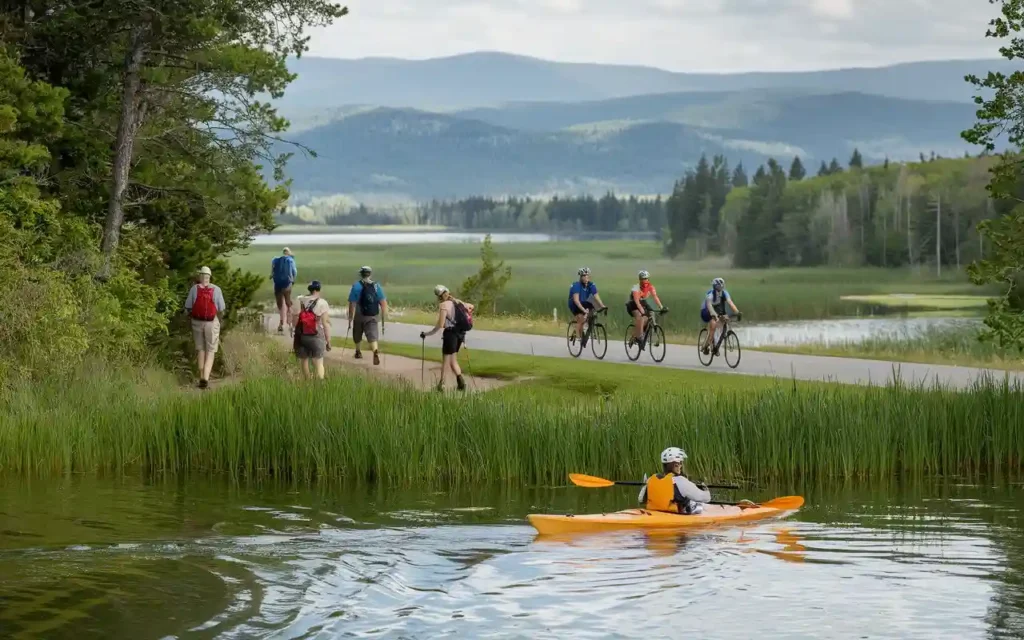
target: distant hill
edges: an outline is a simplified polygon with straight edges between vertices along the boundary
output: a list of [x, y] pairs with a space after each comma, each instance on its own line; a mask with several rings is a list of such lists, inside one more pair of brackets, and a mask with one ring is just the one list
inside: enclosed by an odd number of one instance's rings
[[661, 94], [579, 104], [536, 104], [444, 114], [395, 108], [353, 109], [338, 115], [339, 119], [291, 136], [294, 141], [318, 151], [318, 159], [296, 154], [288, 168], [296, 194], [374, 193], [399, 194], [419, 199], [479, 194], [598, 193], [608, 189], [637, 194], [668, 193], [674, 181], [703, 154], [725, 154], [733, 164], [742, 160], [751, 171], [771, 155], [785, 162], [798, 153], [812, 172], [820, 161], [837, 157], [844, 165], [857, 146], [868, 161], [915, 159], [920, 151], [960, 156], [967, 147], [957, 134], [972, 123], [974, 107], [970, 104], [902, 100], [851, 92], [827, 94], [774, 91]]
[[453, 110], [502, 105], [509, 102], [528, 101], [582, 102], [644, 94], [682, 92], [793, 89], [823, 93], [858, 92], [897, 98], [968, 102], [973, 90], [962, 78], [969, 73], [985, 74], [988, 70], [1015, 71], [1015, 65], [1004, 60], [983, 60], [920, 62], [885, 67], [778, 73], [706, 74], [677, 73], [649, 67], [555, 62], [510, 54], [482, 52], [425, 60], [370, 58], [353, 60], [306, 57], [290, 61], [289, 67], [299, 75], [279, 104], [283, 112], [301, 119], [321, 110], [353, 104], [417, 108], [428, 110]]

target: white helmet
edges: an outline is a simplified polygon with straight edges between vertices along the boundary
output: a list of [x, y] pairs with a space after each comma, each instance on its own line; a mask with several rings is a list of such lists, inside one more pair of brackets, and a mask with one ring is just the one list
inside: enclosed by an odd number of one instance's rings
[[638, 278], [641, 279], [649, 279], [650, 275], [648, 271], [646, 270], [642, 270], [638, 272]]
[[661, 454], [661, 462], [664, 464], [686, 461], [687, 457], [686, 453], [682, 449], [675, 447], [671, 447], [664, 450]]
[[369, 265], [365, 265], [361, 267], [359, 271], [360, 275], [368, 275], [372, 273], [372, 269]]
[[449, 291], [444, 285], [435, 285], [434, 291], [434, 295], [439, 298]]
[[578, 276], [582, 277], [584, 276], [588, 276], [592, 273], [591, 272], [590, 268], [586, 267], [585, 267], [578, 269]]
[[724, 287], [725, 282], [723, 278], [718, 277], [713, 279], [712, 284], [713, 287], [721, 286]]

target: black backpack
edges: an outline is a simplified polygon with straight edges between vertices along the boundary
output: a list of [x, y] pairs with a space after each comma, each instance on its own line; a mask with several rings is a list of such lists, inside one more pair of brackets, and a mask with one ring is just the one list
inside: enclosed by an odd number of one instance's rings
[[376, 317], [380, 311], [380, 302], [377, 295], [377, 287], [376, 283], [370, 282], [363, 282], [359, 300], [361, 315], [365, 317]]
[[454, 309], [454, 328], [456, 332], [463, 333], [470, 331], [473, 327], [473, 321], [471, 312], [461, 302], [453, 301]]

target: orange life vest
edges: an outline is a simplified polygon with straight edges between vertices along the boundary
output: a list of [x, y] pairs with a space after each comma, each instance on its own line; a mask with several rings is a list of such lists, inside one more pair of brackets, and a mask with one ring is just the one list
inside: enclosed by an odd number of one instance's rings
[[648, 478], [646, 485], [646, 509], [653, 511], [671, 512], [679, 513], [674, 482], [674, 473], [665, 473]]

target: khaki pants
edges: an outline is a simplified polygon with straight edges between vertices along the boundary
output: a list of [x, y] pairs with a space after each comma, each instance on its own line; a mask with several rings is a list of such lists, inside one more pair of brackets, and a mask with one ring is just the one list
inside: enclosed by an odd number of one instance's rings
[[192, 319], [192, 332], [196, 350], [198, 352], [216, 353], [219, 346], [220, 322], [218, 318], [213, 319], [215, 320], [207, 321]]

